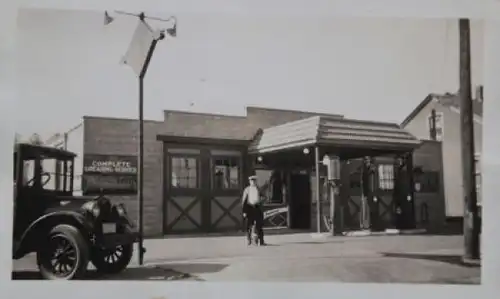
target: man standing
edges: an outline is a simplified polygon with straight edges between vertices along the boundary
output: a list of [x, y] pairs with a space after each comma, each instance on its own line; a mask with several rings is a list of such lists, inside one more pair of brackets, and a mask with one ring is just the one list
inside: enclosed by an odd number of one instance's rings
[[261, 200], [260, 191], [258, 187], [256, 182], [257, 178], [256, 176], [249, 176], [249, 184], [244, 190], [242, 198], [242, 204], [243, 216], [246, 220], [246, 230], [248, 245], [251, 245], [252, 241], [252, 228], [254, 224], [258, 237], [258, 245], [262, 246], [266, 245], [264, 241], [263, 224], [263, 212], [261, 206]]

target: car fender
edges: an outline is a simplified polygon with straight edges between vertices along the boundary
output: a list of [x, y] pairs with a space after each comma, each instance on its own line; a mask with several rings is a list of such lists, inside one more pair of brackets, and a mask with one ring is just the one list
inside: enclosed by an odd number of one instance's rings
[[53, 227], [59, 224], [68, 224], [73, 225], [82, 231], [87, 236], [89, 236], [93, 229], [92, 224], [89, 220], [87, 220], [83, 214], [73, 211], [56, 211], [44, 215], [32, 223], [24, 232], [13, 255], [14, 259], [18, 259], [21, 258], [27, 254], [35, 251], [40, 239], [47, 235], [48, 231]]

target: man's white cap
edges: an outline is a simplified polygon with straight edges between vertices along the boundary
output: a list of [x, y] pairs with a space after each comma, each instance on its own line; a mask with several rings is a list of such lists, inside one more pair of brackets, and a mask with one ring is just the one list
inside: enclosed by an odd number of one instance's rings
[[251, 180], [257, 180], [257, 176], [256, 175], [252, 175], [251, 177], [250, 175], [248, 179]]

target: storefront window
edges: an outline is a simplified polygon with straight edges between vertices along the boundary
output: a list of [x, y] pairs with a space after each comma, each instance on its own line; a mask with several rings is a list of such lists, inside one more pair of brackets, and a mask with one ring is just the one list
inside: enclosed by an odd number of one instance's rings
[[394, 166], [391, 164], [382, 164], [378, 166], [379, 184], [379, 188], [383, 190], [393, 190], [394, 186]]
[[416, 188], [415, 189], [416, 192], [425, 193], [435, 193], [439, 192], [439, 177], [440, 173], [437, 171], [421, 171], [416, 174], [415, 177]]
[[265, 202], [271, 204], [282, 204], [286, 202], [286, 186], [284, 177], [283, 172], [279, 171], [269, 170], [256, 170], [257, 182], [260, 189]]
[[213, 186], [215, 190], [240, 189], [240, 157], [228, 157], [226, 158], [213, 158]]
[[188, 188], [190, 189], [198, 187], [197, 170], [197, 159], [192, 157], [171, 157], [171, 186], [174, 188]]

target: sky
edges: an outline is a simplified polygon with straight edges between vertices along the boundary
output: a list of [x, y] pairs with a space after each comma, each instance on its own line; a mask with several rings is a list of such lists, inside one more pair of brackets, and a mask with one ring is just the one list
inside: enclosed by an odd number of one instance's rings
[[[458, 23], [457, 19], [351, 18], [344, 17], [304, 18], [191, 13], [178, 15], [178, 37], [161, 40], [155, 52], [145, 80], [145, 119], [162, 120], [164, 109], [223, 114], [244, 115], [246, 106], [255, 106], [342, 114], [349, 118], [386, 121], [399, 123], [430, 93], [456, 92], [458, 88]], [[136, 18], [115, 15], [115, 21], [107, 26], [103, 26], [103, 12], [96, 11], [24, 9], [19, 11], [17, 26], [17, 43], [18, 109], [16, 131], [26, 137], [36, 132], [46, 137], [69, 129], [78, 123], [84, 115], [137, 118], [138, 83], [134, 71], [120, 62], [127, 49], [137, 22]], [[472, 85], [483, 84], [483, 21], [472, 21]], [[153, 27], [167, 25], [151, 21]], [[169, 17], [161, 13], [155, 13], [159, 17]]]

